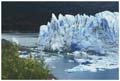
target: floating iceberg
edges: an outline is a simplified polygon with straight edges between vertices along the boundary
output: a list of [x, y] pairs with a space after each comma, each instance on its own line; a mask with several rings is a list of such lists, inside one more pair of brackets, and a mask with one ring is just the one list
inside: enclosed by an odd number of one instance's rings
[[67, 72], [70, 72], [83, 71], [97, 72], [98, 71], [105, 71], [107, 69], [115, 69], [119, 67], [118, 63], [119, 65], [118, 59], [119, 59], [117, 54], [113, 53], [112, 53], [107, 56], [101, 56], [89, 55], [87, 56], [91, 57], [91, 60], [87, 59], [84, 59], [84, 61], [86, 61], [91, 62], [87, 64], [83, 64], [80, 62], [84, 62], [82, 61], [80, 61], [81, 59], [76, 61], [81, 64], [78, 65], [72, 68], [64, 70]]
[[[100, 53], [106, 53], [106, 51], [111, 51], [111, 49], [116, 49], [118, 48], [118, 36], [119, 32], [118, 25], [119, 20], [118, 18], [119, 14], [118, 12], [102, 11], [104, 12], [96, 13], [94, 16], [90, 15], [91, 16], [85, 15], [86, 14], [80, 15], [78, 14], [74, 16], [72, 15], [67, 14], [64, 16], [61, 14], [59, 14], [58, 19], [53, 13], [52, 16], [51, 21], [46, 25], [44, 25], [40, 26], [39, 39], [39, 49], [41, 50], [58, 51], [78, 51], [84, 50], [85, 51], [89, 51], [91, 50]], [[117, 52], [119, 50], [116, 50], [116, 51]]]

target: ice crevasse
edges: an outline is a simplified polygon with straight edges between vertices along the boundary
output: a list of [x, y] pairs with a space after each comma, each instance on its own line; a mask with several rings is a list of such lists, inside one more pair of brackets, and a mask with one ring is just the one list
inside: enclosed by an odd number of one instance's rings
[[77, 50], [90, 51], [90, 50], [101, 53], [105, 53], [107, 49], [108, 50], [116, 50], [118, 47], [119, 26], [118, 21], [119, 23], [119, 13], [117, 12], [104, 11], [102, 12], [97, 13], [93, 16], [94, 15], [90, 15], [82, 14], [83, 15], [78, 14], [74, 16], [74, 15], [67, 14], [63, 16], [64, 15], [60, 14], [59, 13], [58, 18], [53, 13], [52, 16], [51, 21], [46, 24], [48, 25], [42, 25], [40, 26], [39, 39], [39, 49], [43, 50], [58, 51], [72, 51], [72, 52]]

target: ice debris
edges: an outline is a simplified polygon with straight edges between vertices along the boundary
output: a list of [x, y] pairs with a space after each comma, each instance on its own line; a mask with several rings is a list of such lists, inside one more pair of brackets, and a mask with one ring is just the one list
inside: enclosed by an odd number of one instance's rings
[[[75, 58], [76, 62], [77, 62], [80, 64], [72, 68], [64, 70], [67, 72], [71, 72], [82, 71], [88, 71], [92, 72], [103, 71], [107, 69], [115, 69], [119, 67], [118, 63], [119, 64], [118, 58], [119, 59], [117, 54], [113, 53], [110, 54], [106, 56], [100, 56], [92, 55], [88, 55], [89, 58], [85, 59], [77, 58]], [[92, 59], [89, 59], [90, 58]]]

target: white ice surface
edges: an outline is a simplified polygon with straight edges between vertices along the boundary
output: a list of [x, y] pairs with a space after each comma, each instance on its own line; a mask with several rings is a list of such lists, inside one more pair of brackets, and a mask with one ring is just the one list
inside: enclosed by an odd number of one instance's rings
[[105, 53], [106, 49], [119, 47], [118, 46], [118, 26], [119, 28], [118, 23], [119, 19], [118, 18], [118, 12], [103, 11], [103, 12], [96, 13], [95, 16], [90, 15], [90, 16], [84, 14], [82, 15], [78, 14], [74, 16], [74, 15], [67, 14], [64, 16], [61, 14], [59, 14], [58, 19], [53, 13], [52, 16], [51, 21], [46, 25], [42, 25], [40, 26], [39, 39], [39, 48], [42, 50], [46, 49], [44, 50], [57, 51], [68, 51], [73, 50], [71, 51], [78, 50], [92, 50], [101, 53]]
[[[119, 63], [118, 62], [119, 57], [118, 59], [118, 54], [114, 53], [112, 53], [106, 56], [99, 56], [93, 55], [89, 55], [87, 56], [93, 58], [91, 59], [80, 59], [76, 58], [78, 59], [75, 58], [75, 59], [78, 63], [81, 63], [77, 66], [76, 66], [72, 68], [64, 70], [68, 72], [85, 71], [89, 71], [91, 72], [104, 71], [106, 69], [114, 69], [118, 68], [119, 64], [118, 66]], [[85, 64], [87, 65], [81, 64], [83, 62], [87, 61], [91, 62], [91, 64]]]
[[[118, 12], [104, 11], [102, 12], [96, 13], [94, 16], [90, 15], [83, 14], [83, 15], [78, 14], [74, 16], [74, 15], [67, 14], [64, 16], [61, 14], [59, 14], [58, 19], [53, 13], [52, 16], [51, 21], [46, 25], [44, 25], [40, 26], [39, 39], [39, 47], [43, 49], [42, 50], [59, 51], [71, 51], [73, 52], [74, 60], [79, 63], [79, 65], [72, 68], [71, 68], [64, 70], [68, 72], [81, 71], [92, 71], [90, 72], [102, 71], [106, 69], [113, 69], [118, 68], [118, 48], [119, 28], [118, 24], [119, 18], [118, 19], [119, 14]], [[89, 51], [91, 51], [97, 53], [99, 54], [97, 55], [89, 55]], [[92, 64], [81, 64], [84, 62], [89, 62]], [[45, 61], [49, 62], [54, 59], [48, 59]], [[100, 54], [104, 55], [106, 56], [99, 56]], [[67, 55], [70, 55], [70, 53], [67, 53]], [[69, 62], [72, 62], [70, 59]], [[88, 57], [90, 58], [92, 59], [88, 59]]]

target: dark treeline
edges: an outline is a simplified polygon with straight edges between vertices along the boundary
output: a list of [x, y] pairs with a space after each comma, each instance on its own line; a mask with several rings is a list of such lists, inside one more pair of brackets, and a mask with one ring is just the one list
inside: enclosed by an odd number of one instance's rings
[[39, 32], [39, 29], [40, 25], [45, 24], [47, 24], [48, 20], [49, 22], [51, 18], [51, 14], [54, 13], [55, 13], [57, 17], [59, 13], [66, 14], [70, 14], [75, 15], [79, 13], [80, 14], [84, 14], [84, 13], [88, 15], [93, 15], [99, 12], [107, 10], [114, 12], [114, 11], [118, 11], [118, 2], [7, 2], [3, 1], [2, 4], [2, 32], [6, 31], [10, 31], [29, 32]]

